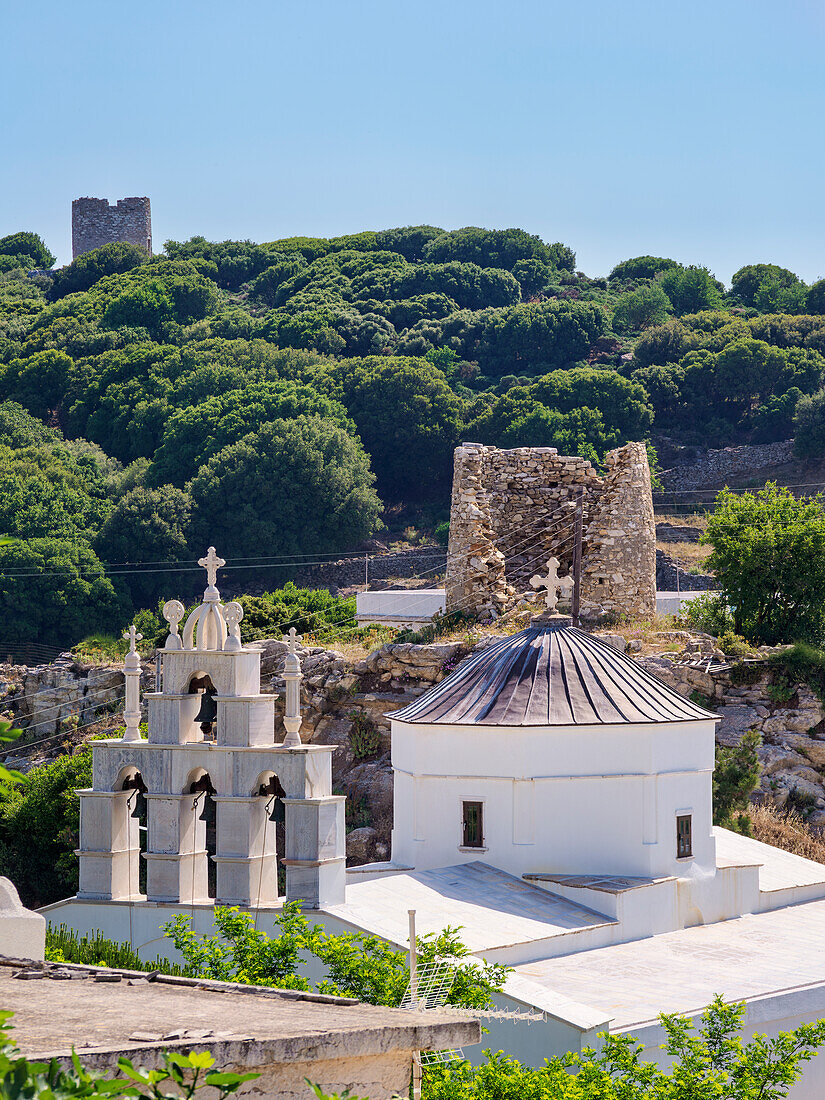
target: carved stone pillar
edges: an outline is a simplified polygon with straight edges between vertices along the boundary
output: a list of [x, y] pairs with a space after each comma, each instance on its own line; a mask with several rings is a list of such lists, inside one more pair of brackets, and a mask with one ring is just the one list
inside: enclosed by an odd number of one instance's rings
[[255, 795], [251, 796], [213, 796], [217, 809], [217, 849], [215, 859], [217, 870], [216, 902], [229, 905], [264, 906], [276, 904], [278, 897], [276, 842], [276, 824], [270, 818], [273, 797]]
[[78, 897], [91, 899], [122, 900], [139, 897], [139, 841], [138, 820], [132, 816], [137, 790], [109, 792], [90, 790], [78, 791], [81, 801], [80, 826], [80, 846], [77, 851], [80, 867]]

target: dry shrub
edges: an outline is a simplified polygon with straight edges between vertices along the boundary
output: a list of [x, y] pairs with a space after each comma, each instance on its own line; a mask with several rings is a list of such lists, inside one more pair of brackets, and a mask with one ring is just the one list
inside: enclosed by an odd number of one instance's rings
[[757, 840], [816, 862], [825, 863], [825, 838], [819, 833], [806, 824], [801, 816], [793, 810], [782, 811], [770, 804], [764, 803], [754, 807], [749, 811], [753, 838]]

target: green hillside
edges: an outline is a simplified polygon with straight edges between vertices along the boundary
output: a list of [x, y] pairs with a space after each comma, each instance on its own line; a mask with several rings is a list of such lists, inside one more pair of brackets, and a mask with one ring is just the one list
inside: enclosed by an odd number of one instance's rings
[[[22, 231], [0, 240], [0, 532], [21, 540], [0, 550], [0, 607], [8, 623], [21, 600], [63, 637], [122, 619], [157, 596], [145, 578], [115, 580], [99, 563], [176, 563], [215, 541], [225, 558], [333, 554], [355, 547], [402, 507], [417, 509], [435, 522], [447, 516], [453, 446], [463, 438], [504, 446], [552, 446], [599, 461], [605, 451], [628, 440], [654, 439], [660, 433], [685, 444], [720, 445], [796, 438], [799, 457], [817, 461], [825, 450], [825, 280], [808, 287], [791, 272], [767, 263], [742, 267], [727, 290], [707, 269], [647, 255], [623, 261], [604, 279], [577, 272], [573, 250], [522, 231], [417, 226], [326, 239], [297, 237], [260, 244], [244, 241], [168, 241], [163, 255], [149, 259], [134, 245], [108, 245], [45, 275], [52, 254], [36, 234]], [[84, 604], [86, 624], [72, 622], [70, 603]]]

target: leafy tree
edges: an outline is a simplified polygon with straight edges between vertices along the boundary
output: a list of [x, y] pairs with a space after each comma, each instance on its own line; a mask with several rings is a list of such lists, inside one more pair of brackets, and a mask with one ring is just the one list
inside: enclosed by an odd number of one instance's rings
[[811, 461], [820, 459], [825, 453], [825, 389], [821, 389], [812, 395], [801, 397], [797, 404], [793, 423], [794, 429], [794, 451], [798, 457]]
[[105, 497], [105, 485], [88, 478], [89, 471], [80, 467], [68, 450], [56, 443], [50, 446], [29, 447], [16, 450], [0, 445], [0, 531], [21, 538], [47, 537], [52, 536], [85, 538], [98, 529], [110, 506]]
[[812, 1059], [825, 1041], [825, 1021], [800, 1026], [771, 1040], [761, 1034], [746, 1042], [739, 1034], [744, 1021], [745, 1004], [727, 1004], [717, 996], [703, 1013], [697, 1029], [690, 1018], [668, 1014], [659, 1016], [667, 1040], [663, 1047], [671, 1062], [667, 1069], [643, 1060], [644, 1046], [631, 1035], [600, 1034], [601, 1045], [547, 1060], [541, 1068], [527, 1067], [502, 1052], [485, 1051], [487, 1061], [475, 1068], [465, 1061], [449, 1061], [427, 1067], [424, 1080], [424, 1100], [574, 1100], [745, 1100], [781, 1100], [801, 1077], [803, 1065]]
[[270, 555], [336, 551], [356, 545], [373, 532], [381, 508], [366, 455], [359, 442], [334, 423], [315, 417], [300, 416], [288, 421], [278, 419], [215, 454], [188, 485], [194, 507], [187, 540], [193, 545], [216, 543], [232, 556], [259, 556], [263, 547]]
[[468, 434], [479, 441], [503, 447], [530, 446], [555, 446], [564, 453], [578, 454], [597, 461], [610, 449], [629, 439], [644, 439], [652, 423], [652, 412], [646, 392], [638, 383], [630, 381], [611, 371], [580, 367], [569, 370], [552, 372], [528, 386], [513, 386], [491, 404], [484, 404], [467, 428]]
[[430, 262], [443, 263], [454, 261], [476, 264], [481, 267], [512, 270], [518, 261], [537, 259], [554, 268], [573, 271], [575, 267], [575, 254], [562, 244], [547, 245], [537, 235], [531, 235], [520, 229], [490, 230], [474, 227], [466, 227], [461, 229], [443, 233], [430, 241], [424, 248], [424, 255]]
[[771, 313], [800, 313], [805, 309], [808, 289], [805, 284], [798, 279], [789, 285], [781, 278], [775, 275], [770, 275], [763, 279], [754, 296], [754, 306], [762, 312]]
[[545, 373], [548, 369], [570, 365], [587, 357], [593, 346], [608, 331], [605, 312], [595, 303], [564, 300], [523, 304], [504, 309], [464, 310], [454, 313], [440, 321], [423, 322], [407, 332], [398, 346], [407, 354], [424, 355], [433, 347], [450, 346], [464, 361], [478, 361], [485, 375], [524, 374]]
[[225, 289], [236, 290], [244, 283], [254, 278], [279, 258], [277, 252], [282, 251], [274, 246], [258, 245], [250, 241], [236, 241], [210, 242], [202, 237], [194, 237], [186, 242], [166, 241], [164, 247], [166, 255], [173, 260], [184, 260], [190, 262], [202, 260], [214, 265], [215, 279], [219, 286]]
[[75, 850], [79, 845], [79, 800], [77, 789], [92, 786], [92, 750], [85, 744], [77, 753], [59, 756], [55, 761], [31, 769], [19, 784], [0, 801], [0, 863], [14, 882], [25, 906], [38, 907], [76, 893], [78, 882], [78, 865]]
[[800, 283], [799, 277], [789, 270], [773, 264], [760, 263], [745, 265], [733, 274], [731, 281], [731, 294], [740, 300], [746, 306], [757, 306], [756, 297], [766, 279], [771, 280], [776, 286], [785, 287], [791, 287]]
[[664, 272], [660, 281], [662, 288], [669, 298], [677, 316], [710, 309], [717, 309], [722, 303], [722, 287], [706, 267], [690, 266], [672, 268]]
[[641, 335], [634, 348], [634, 366], [643, 367], [678, 362], [687, 351], [696, 346], [697, 342], [682, 322], [671, 318], [662, 324], [649, 329]]
[[[299, 972], [303, 952], [323, 962], [329, 976], [317, 984], [318, 993], [354, 997], [372, 1004], [398, 1006], [409, 984], [408, 952], [398, 950], [376, 936], [359, 933], [329, 934], [321, 925], [310, 925], [298, 902], [287, 903], [276, 920], [280, 933], [273, 938], [255, 928], [252, 917], [234, 908], [216, 906], [214, 920], [218, 934], [201, 936], [192, 931], [191, 917], [182, 913], [165, 925], [165, 934], [173, 940], [193, 976], [304, 990], [312, 988], [307, 978]], [[500, 965], [484, 963], [473, 956], [457, 936], [461, 929], [447, 928], [437, 935], [430, 933], [416, 938], [421, 965], [448, 958], [454, 966], [454, 979], [446, 1003], [471, 1008], [491, 1008], [493, 994], [501, 990], [508, 969]]]
[[814, 283], [808, 288], [805, 303], [805, 312], [811, 314], [820, 315], [825, 314], [825, 278]]
[[83, 254], [76, 258], [70, 264], [54, 273], [52, 286], [49, 295], [52, 300], [56, 300], [69, 294], [88, 290], [103, 277], [125, 272], [149, 261], [149, 256], [146, 250], [136, 245], [125, 242], [113, 242]]
[[631, 258], [616, 264], [608, 276], [609, 281], [652, 279], [664, 272], [682, 266], [672, 259], [647, 255]]
[[23, 231], [0, 238], [0, 256], [8, 256], [28, 261], [24, 266], [42, 269], [50, 269], [55, 262], [56, 258], [48, 249], [40, 236], [32, 232]]
[[59, 444], [61, 438], [58, 432], [48, 427], [39, 420], [31, 415], [18, 403], [8, 400], [0, 402], [0, 444], [15, 449], [31, 447], [53, 446]]
[[306, 261], [300, 253], [273, 254], [271, 264], [253, 280], [250, 286], [250, 296], [270, 306], [278, 305], [277, 294], [280, 287], [306, 267]]
[[660, 285], [656, 283], [639, 287], [636, 291], [629, 291], [619, 296], [616, 302], [613, 315], [613, 327], [618, 332], [636, 332], [664, 322], [672, 309], [670, 300]]
[[148, 471], [148, 478], [152, 484], [168, 483], [182, 485], [210, 458], [221, 449], [275, 419], [290, 419], [298, 415], [322, 417], [350, 432], [354, 427], [343, 405], [307, 385], [279, 380], [267, 382], [251, 382], [243, 388], [234, 389], [184, 407], [174, 412], [165, 423], [161, 440]]
[[750, 836], [750, 820], [746, 812], [750, 802], [750, 797], [759, 782], [762, 767], [756, 752], [762, 741], [759, 733], [753, 730], [745, 733], [738, 744], [733, 746], [717, 745], [715, 767], [713, 775], [713, 823]]
[[795, 385], [781, 395], [771, 397], [754, 412], [753, 419], [754, 428], [751, 439], [755, 443], [764, 443], [782, 441], [791, 438], [794, 433], [796, 411], [804, 393]]
[[[190, 515], [190, 502], [186, 493], [170, 484], [156, 489], [135, 487], [125, 493], [108, 516], [95, 540], [95, 550], [102, 560], [108, 563], [157, 563], [179, 561], [188, 556], [185, 535]], [[155, 601], [167, 582], [164, 574], [155, 572], [133, 572], [120, 579], [128, 587], [134, 606], [149, 606]]]
[[513, 265], [512, 272], [520, 285], [522, 299], [527, 300], [539, 294], [542, 289], [553, 280], [554, 268], [544, 260], [533, 258], [519, 260]]
[[86, 635], [98, 631], [110, 633], [119, 628], [128, 615], [128, 604], [115, 590], [92, 549], [82, 540], [53, 538], [32, 538], [0, 547], [0, 615], [4, 624], [4, 638], [11, 644], [35, 641], [43, 644], [67, 647]]
[[45, 350], [24, 359], [14, 359], [4, 368], [0, 366], [0, 392], [12, 400], [18, 402], [36, 416], [47, 418], [59, 405], [65, 393], [73, 363], [65, 351]]
[[452, 451], [458, 439], [461, 405], [440, 370], [425, 360], [399, 357], [369, 357], [342, 361], [329, 371], [338, 394], [352, 417], [378, 477], [378, 490], [384, 498], [395, 500], [422, 496], [447, 483], [450, 473]]
[[752, 642], [771, 644], [798, 640], [818, 643], [825, 629], [825, 513], [820, 499], [798, 500], [786, 489], [769, 483], [756, 493], [736, 494], [724, 489], [717, 498], [715, 510], [709, 518], [705, 539], [714, 547], [706, 565], [715, 574], [723, 596], [732, 607], [735, 632]]

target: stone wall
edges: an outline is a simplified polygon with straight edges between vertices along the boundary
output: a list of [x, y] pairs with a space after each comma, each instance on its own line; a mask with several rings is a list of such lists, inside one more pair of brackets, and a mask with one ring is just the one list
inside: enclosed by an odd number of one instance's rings
[[110, 205], [107, 199], [83, 197], [72, 201], [72, 236], [73, 258], [109, 243], [124, 242], [140, 246], [152, 255], [152, 239], [150, 201], [148, 197], [131, 197], [118, 200], [116, 205]]
[[781, 442], [759, 445], [746, 445], [700, 452], [694, 464], [673, 467], [661, 473], [661, 481], [667, 490], [686, 490], [707, 487], [722, 487], [730, 477], [749, 474], [788, 462], [792, 458], [793, 439]]
[[645, 445], [633, 442], [606, 455], [604, 477], [585, 459], [559, 455], [555, 448], [521, 448], [505, 450], [467, 442], [456, 448], [446, 585], [448, 610], [464, 610], [483, 615], [498, 615], [515, 605], [519, 596], [530, 591], [530, 576], [543, 570], [550, 555], [559, 558], [561, 575], [571, 571], [576, 502], [581, 491], [583, 518], [582, 606], [646, 616], [655, 613], [655, 534], [649, 469]]

